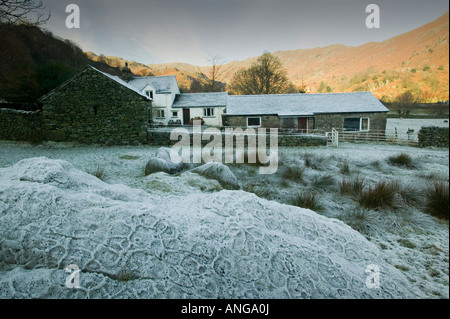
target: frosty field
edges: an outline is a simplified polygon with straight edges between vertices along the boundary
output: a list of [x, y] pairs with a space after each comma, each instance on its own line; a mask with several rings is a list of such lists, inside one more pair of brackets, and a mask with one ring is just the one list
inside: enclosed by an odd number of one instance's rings
[[[424, 192], [435, 181], [449, 182], [449, 150], [425, 149], [401, 146], [342, 143], [338, 148], [279, 148], [279, 171], [273, 175], [259, 175], [255, 165], [234, 164], [228, 165], [241, 184], [240, 191], [224, 190], [220, 183], [189, 172], [176, 175], [158, 173], [144, 176], [146, 162], [157, 152], [157, 147], [102, 147], [49, 143], [34, 146], [24, 143], [0, 142], [0, 298], [325, 298], [449, 298], [449, 222], [424, 213]], [[398, 187], [391, 206], [368, 208], [343, 191], [343, 184], [362, 180], [368, 188], [385, 181]], [[67, 274], [63, 269], [71, 263], [81, 267], [81, 290], [70, 290], [64, 286]], [[365, 268], [370, 264], [378, 265], [381, 272], [379, 289], [367, 289]], [[393, 166], [387, 159], [402, 153], [411, 156], [412, 165], [405, 167]], [[305, 203], [305, 193], [313, 199]]]

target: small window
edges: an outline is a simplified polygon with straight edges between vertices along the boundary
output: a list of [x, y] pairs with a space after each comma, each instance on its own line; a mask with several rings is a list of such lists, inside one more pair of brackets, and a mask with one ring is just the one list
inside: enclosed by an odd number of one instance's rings
[[149, 98], [153, 99], [153, 91], [149, 90], [151, 91], [145, 91], [145, 93]]
[[172, 117], [178, 117], [178, 111], [173, 111], [172, 113]]
[[204, 111], [204, 117], [214, 117], [214, 108], [205, 108]]
[[165, 118], [165, 111], [163, 110], [156, 110], [156, 117], [159, 118]]
[[247, 118], [247, 127], [261, 127], [261, 118], [259, 117], [250, 117], [252, 118]]

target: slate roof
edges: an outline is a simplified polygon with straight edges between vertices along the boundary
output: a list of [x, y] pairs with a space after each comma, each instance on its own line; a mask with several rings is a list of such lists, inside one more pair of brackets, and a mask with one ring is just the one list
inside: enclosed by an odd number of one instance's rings
[[75, 79], [79, 76], [80, 76], [88, 70], [93, 70], [105, 76], [119, 84], [123, 86], [148, 100], [152, 100], [150, 98], [132, 86], [118, 77], [109, 74], [101, 71], [92, 66], [88, 65], [84, 70], [68, 80], [56, 88], [52, 90], [40, 98], [39, 97], [39, 101], [41, 101], [52, 95], [54, 92], [64, 87], [69, 84]]
[[134, 78], [127, 83], [132, 86], [136, 89], [141, 92], [144, 90], [147, 85], [151, 85], [156, 89], [156, 93], [179, 93], [179, 89], [175, 75], [168, 76], [156, 76], [142, 77]]
[[290, 116], [312, 116], [315, 114], [340, 113], [357, 113], [386, 112], [390, 111], [370, 92], [356, 92], [352, 93], [336, 93], [314, 94], [290, 94], [268, 95], [250, 95], [246, 96], [240, 95], [228, 96], [227, 107], [227, 115], [267, 115]]
[[197, 93], [181, 94], [177, 95], [173, 105], [174, 108], [180, 108], [213, 107], [226, 107], [227, 103], [228, 93], [224, 92], [225, 93]]

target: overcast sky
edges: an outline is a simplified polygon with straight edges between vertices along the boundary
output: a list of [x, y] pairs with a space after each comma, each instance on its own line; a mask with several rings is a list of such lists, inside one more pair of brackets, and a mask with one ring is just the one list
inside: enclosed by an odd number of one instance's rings
[[[368, 42], [382, 41], [421, 26], [436, 19], [447, 11], [449, 7], [447, 0], [255, 0], [54, 0], [44, 0], [45, 7], [51, 10], [51, 18], [44, 27], [61, 37], [73, 40], [85, 51], [92, 51], [98, 54], [116, 56], [146, 64], [172, 62], [183, 62], [198, 65], [208, 65], [208, 55], [220, 55], [225, 63], [261, 55], [265, 51], [274, 52], [279, 50], [303, 49], [338, 44], [357, 46]], [[381, 22], [380, 29], [367, 29], [364, 23], [368, 15], [365, 11], [367, 5], [372, 3], [377, 4], [381, 12]], [[68, 15], [65, 11], [66, 5], [73, 3], [80, 7], [81, 29], [66, 29], [65, 20]]]

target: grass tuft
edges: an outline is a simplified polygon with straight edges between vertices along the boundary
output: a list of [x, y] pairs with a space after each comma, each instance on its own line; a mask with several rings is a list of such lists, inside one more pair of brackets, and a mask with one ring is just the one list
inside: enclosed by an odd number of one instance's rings
[[295, 166], [288, 166], [286, 167], [285, 167], [282, 173], [282, 177], [285, 179], [290, 180], [301, 183], [304, 183], [304, 177], [305, 167]]
[[449, 220], [449, 187], [448, 183], [440, 182], [435, 182], [430, 188], [426, 190], [425, 195], [426, 199], [425, 212], [433, 216], [443, 219]]
[[403, 153], [400, 154], [395, 156], [388, 157], [388, 163], [394, 166], [410, 168], [414, 168], [412, 157], [407, 154]]
[[99, 165], [96, 169], [88, 173], [94, 176], [103, 181], [107, 181], [106, 180], [108, 177], [106, 173], [105, 174], [105, 169], [104, 167]]
[[346, 195], [351, 196], [356, 199], [359, 198], [362, 192], [366, 185], [365, 181], [358, 176], [357, 176], [350, 180], [343, 180], [340, 184], [340, 192], [342, 195]]
[[308, 192], [304, 193], [299, 193], [294, 196], [291, 200], [291, 205], [312, 210], [318, 212], [323, 210], [323, 206], [320, 204], [316, 193], [312, 192]]
[[396, 182], [390, 183], [386, 181], [381, 181], [375, 186], [362, 191], [360, 195], [358, 200], [360, 205], [365, 208], [370, 209], [387, 209], [396, 207], [396, 196], [399, 190], [399, 186]]
[[327, 174], [319, 177], [313, 180], [311, 184], [312, 187], [317, 190], [325, 190], [332, 189], [336, 186], [336, 182], [335, 178], [331, 175]]
[[326, 159], [325, 157], [316, 156], [310, 153], [305, 153], [303, 156], [305, 164], [306, 167], [317, 170], [323, 170], [324, 168], [324, 163]]
[[350, 169], [348, 160], [346, 160], [344, 161], [339, 163], [338, 166], [340, 170], [340, 173], [344, 175], [350, 175], [351, 172]]

